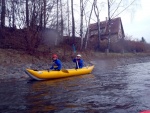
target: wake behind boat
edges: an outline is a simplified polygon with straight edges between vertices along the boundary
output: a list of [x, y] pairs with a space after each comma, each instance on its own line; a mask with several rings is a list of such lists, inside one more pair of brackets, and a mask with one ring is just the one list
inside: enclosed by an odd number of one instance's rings
[[87, 74], [91, 73], [94, 68], [94, 64], [93, 66], [90, 66], [84, 67], [80, 69], [63, 69], [59, 71], [56, 71], [52, 70], [54, 71], [42, 70], [37, 70], [39, 71], [31, 69], [26, 69], [26, 71], [25, 71], [27, 74], [28, 75], [33, 79], [37, 80], [41, 80], [54, 79], [66, 77], [81, 75]]

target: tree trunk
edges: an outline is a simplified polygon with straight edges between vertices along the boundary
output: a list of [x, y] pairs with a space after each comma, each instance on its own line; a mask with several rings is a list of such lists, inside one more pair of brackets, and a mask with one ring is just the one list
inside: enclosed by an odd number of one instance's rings
[[101, 35], [100, 30], [100, 25], [99, 12], [97, 5], [97, 0], [95, 0], [95, 1], [94, 5], [95, 3], [94, 10], [95, 14], [97, 18], [97, 23], [98, 37], [98, 43], [96, 49], [99, 50], [100, 50], [100, 39], [101, 41], [100, 33]]
[[39, 25], [41, 29], [43, 26], [43, 6], [42, 2], [38, 2], [40, 3], [40, 25]]
[[12, 3], [12, 19], [13, 23], [11, 24], [13, 24], [13, 28], [15, 28], [15, 4], [13, 0]]
[[89, 34], [89, 27], [92, 14], [92, 13], [94, 6], [94, 2], [95, 4], [94, 0], [92, 6], [90, 13], [90, 14], [88, 22], [88, 26], [86, 35], [85, 48], [86, 49], [88, 44]]
[[73, 42], [75, 45], [75, 27], [74, 14], [73, 4], [73, 0], [71, 0], [71, 5], [72, 17], [72, 34]]
[[2, 0], [2, 6], [1, 19], [1, 27], [3, 28], [5, 25], [5, 15], [6, 11], [5, 0]]
[[108, 1], [108, 39], [107, 52], [109, 52], [110, 48], [110, 32], [111, 34], [110, 27], [110, 20], [111, 22], [110, 15], [110, 4], [109, 0]]
[[43, 0], [44, 4], [44, 28], [46, 28], [46, 0]]
[[[56, 27], [57, 33], [59, 33], [58, 28], [58, 6], [59, 0], [57, 0], [57, 26]], [[58, 41], [58, 36], [55, 40], [55, 45], [57, 45]]]
[[57, 33], [58, 31], [58, 14], [59, 10], [58, 12], [58, 6], [59, 0], [57, 0]]
[[67, 0], [67, 10], [68, 16], [67, 14], [68, 18], [68, 35], [70, 38], [70, 25], [69, 20], [70, 22], [70, 18], [69, 5], [69, 1], [71, 0]]
[[32, 5], [33, 9], [31, 16], [31, 20], [30, 25], [31, 27], [35, 27], [37, 24], [37, 19], [36, 6], [35, 0], [33, 0], [33, 5], [32, 3], [33, 7]]
[[[60, 0], [61, 13], [61, 38], [64, 38], [63, 37], [63, 27], [64, 29], [63, 22], [63, 18], [62, 5], [62, 0]], [[62, 40], [63, 40], [64, 39], [62, 39]]]
[[81, 42], [80, 49], [82, 49], [83, 41], [83, 9], [84, 11], [83, 6], [83, 0], [80, 0], [80, 14], [81, 18], [80, 27], [80, 32]]
[[29, 27], [29, 13], [28, 4], [28, 0], [26, 0], [26, 26]]

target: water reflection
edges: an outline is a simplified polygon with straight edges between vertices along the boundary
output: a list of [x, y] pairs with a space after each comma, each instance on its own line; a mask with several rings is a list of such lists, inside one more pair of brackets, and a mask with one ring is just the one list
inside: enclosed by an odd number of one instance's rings
[[72, 108], [77, 106], [74, 104], [72, 104], [72, 99], [76, 98], [75, 97], [74, 93], [80, 89], [82, 87], [84, 87], [90, 85], [90, 82], [87, 82], [87, 80], [94, 79], [94, 75], [90, 74], [88, 75], [80, 76], [67, 78], [51, 80], [47, 81], [39, 81], [31, 82], [32, 88], [31, 86], [32, 93], [28, 94], [30, 95], [26, 97], [26, 99], [30, 105], [31, 106], [33, 106], [30, 112], [34, 112], [43, 111], [43, 112], [54, 111], [60, 110], [66, 108]]

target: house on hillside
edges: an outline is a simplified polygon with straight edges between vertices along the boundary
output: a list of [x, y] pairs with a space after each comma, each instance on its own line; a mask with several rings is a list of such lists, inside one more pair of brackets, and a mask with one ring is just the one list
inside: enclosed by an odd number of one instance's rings
[[[111, 42], [116, 42], [120, 39], [123, 39], [125, 36], [123, 27], [122, 22], [120, 17], [112, 19], [111, 18], [110, 25], [110, 38]], [[95, 43], [98, 41], [96, 41], [98, 37], [98, 24], [96, 23], [92, 23], [94, 24], [90, 24], [89, 27], [88, 43], [90, 43], [90, 47], [93, 42]], [[107, 31], [109, 31], [108, 22], [107, 18], [106, 17], [106, 21], [101, 21], [100, 24], [100, 38], [101, 40], [105, 40], [108, 41], [109, 32]]]

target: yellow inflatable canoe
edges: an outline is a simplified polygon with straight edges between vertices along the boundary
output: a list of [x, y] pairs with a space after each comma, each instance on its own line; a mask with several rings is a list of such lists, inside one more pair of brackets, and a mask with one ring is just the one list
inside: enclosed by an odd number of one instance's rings
[[87, 74], [91, 73], [94, 67], [94, 65], [92, 66], [83, 67], [82, 69], [63, 69], [59, 71], [49, 71], [48, 73], [48, 70], [41, 70], [39, 71], [30, 69], [26, 69], [26, 70], [25, 72], [32, 78], [36, 80], [40, 80], [53, 79], [66, 77], [80, 75]]

